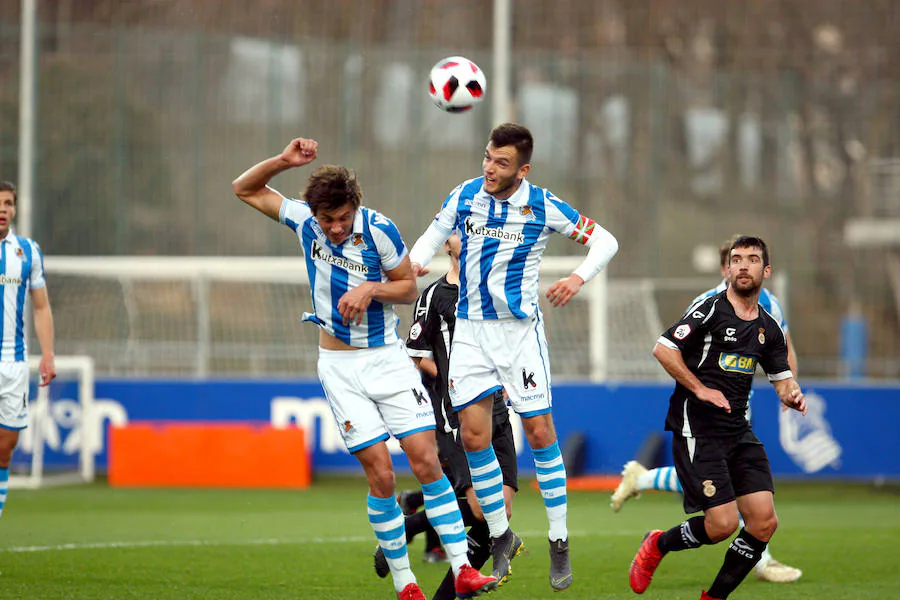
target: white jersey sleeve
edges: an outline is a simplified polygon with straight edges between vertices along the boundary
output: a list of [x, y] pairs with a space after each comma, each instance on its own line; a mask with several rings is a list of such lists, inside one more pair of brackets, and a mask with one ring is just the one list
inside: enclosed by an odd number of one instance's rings
[[279, 222], [287, 226], [296, 232], [302, 225], [307, 220], [313, 216], [307, 203], [303, 201], [289, 198], [284, 198], [279, 213]]
[[32, 260], [30, 272], [28, 278], [28, 284], [31, 289], [40, 289], [46, 286], [46, 282], [44, 276], [43, 254], [38, 243], [32, 240], [26, 240], [32, 247]]

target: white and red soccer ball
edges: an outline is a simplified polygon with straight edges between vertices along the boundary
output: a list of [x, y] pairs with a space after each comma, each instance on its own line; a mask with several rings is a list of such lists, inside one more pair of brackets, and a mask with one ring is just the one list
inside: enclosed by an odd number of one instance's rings
[[483, 99], [486, 89], [486, 79], [482, 70], [471, 60], [458, 56], [443, 59], [437, 62], [430, 72], [429, 87], [429, 94], [435, 105], [445, 111], [455, 113], [467, 111]]

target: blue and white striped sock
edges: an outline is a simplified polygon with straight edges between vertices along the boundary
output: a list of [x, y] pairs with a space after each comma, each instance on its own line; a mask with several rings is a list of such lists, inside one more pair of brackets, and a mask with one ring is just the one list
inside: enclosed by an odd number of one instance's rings
[[556, 441], [548, 447], [533, 450], [537, 481], [543, 498], [549, 522], [549, 537], [551, 541], [568, 539], [567, 524], [567, 493], [566, 489], [567, 479], [565, 467], [559, 447]]
[[461, 566], [468, 563], [467, 553], [468, 549], [467, 537], [461, 514], [454, 491], [445, 474], [439, 479], [433, 482], [422, 485], [426, 515], [430, 523], [437, 533], [447, 554], [455, 576], [459, 573]]
[[3, 509], [4, 507], [8, 492], [8, 487], [9, 471], [8, 467], [6, 468], [0, 468], [0, 516], [2, 516]]
[[417, 581], [410, 567], [406, 541], [404, 517], [395, 497], [385, 498], [379, 498], [368, 495], [367, 499], [368, 517], [386, 559], [391, 572], [395, 589], [399, 593], [409, 584]]
[[637, 486], [639, 491], [650, 490], [654, 490], [672, 492], [683, 493], [683, 489], [677, 475], [675, 467], [669, 466], [650, 470], [638, 476], [637, 481]]
[[466, 453], [471, 475], [473, 487], [479, 504], [482, 510], [492, 538], [496, 538], [502, 535], [509, 527], [503, 495], [503, 479], [501, 470], [492, 446], [485, 449]]

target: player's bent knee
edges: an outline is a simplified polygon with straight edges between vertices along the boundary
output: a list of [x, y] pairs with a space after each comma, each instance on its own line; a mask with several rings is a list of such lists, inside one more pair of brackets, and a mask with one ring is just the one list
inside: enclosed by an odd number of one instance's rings
[[728, 538], [738, 529], [739, 521], [737, 515], [715, 515], [707, 514], [704, 524], [706, 529], [707, 534], [714, 544], [720, 542]]

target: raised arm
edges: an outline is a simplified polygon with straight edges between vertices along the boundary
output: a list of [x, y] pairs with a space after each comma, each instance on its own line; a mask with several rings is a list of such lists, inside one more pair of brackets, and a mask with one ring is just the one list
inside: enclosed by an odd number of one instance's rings
[[41, 349], [41, 360], [39, 365], [40, 385], [45, 386], [56, 376], [54, 352], [54, 330], [52, 313], [46, 286], [40, 288], [31, 288], [31, 296], [33, 311], [33, 323]]
[[305, 165], [313, 161], [317, 156], [317, 141], [301, 138], [296, 138], [290, 142], [281, 154], [269, 158], [251, 167], [232, 182], [233, 191], [241, 200], [274, 220], [278, 220], [283, 198], [278, 192], [268, 186], [268, 182], [276, 175], [288, 169]]

